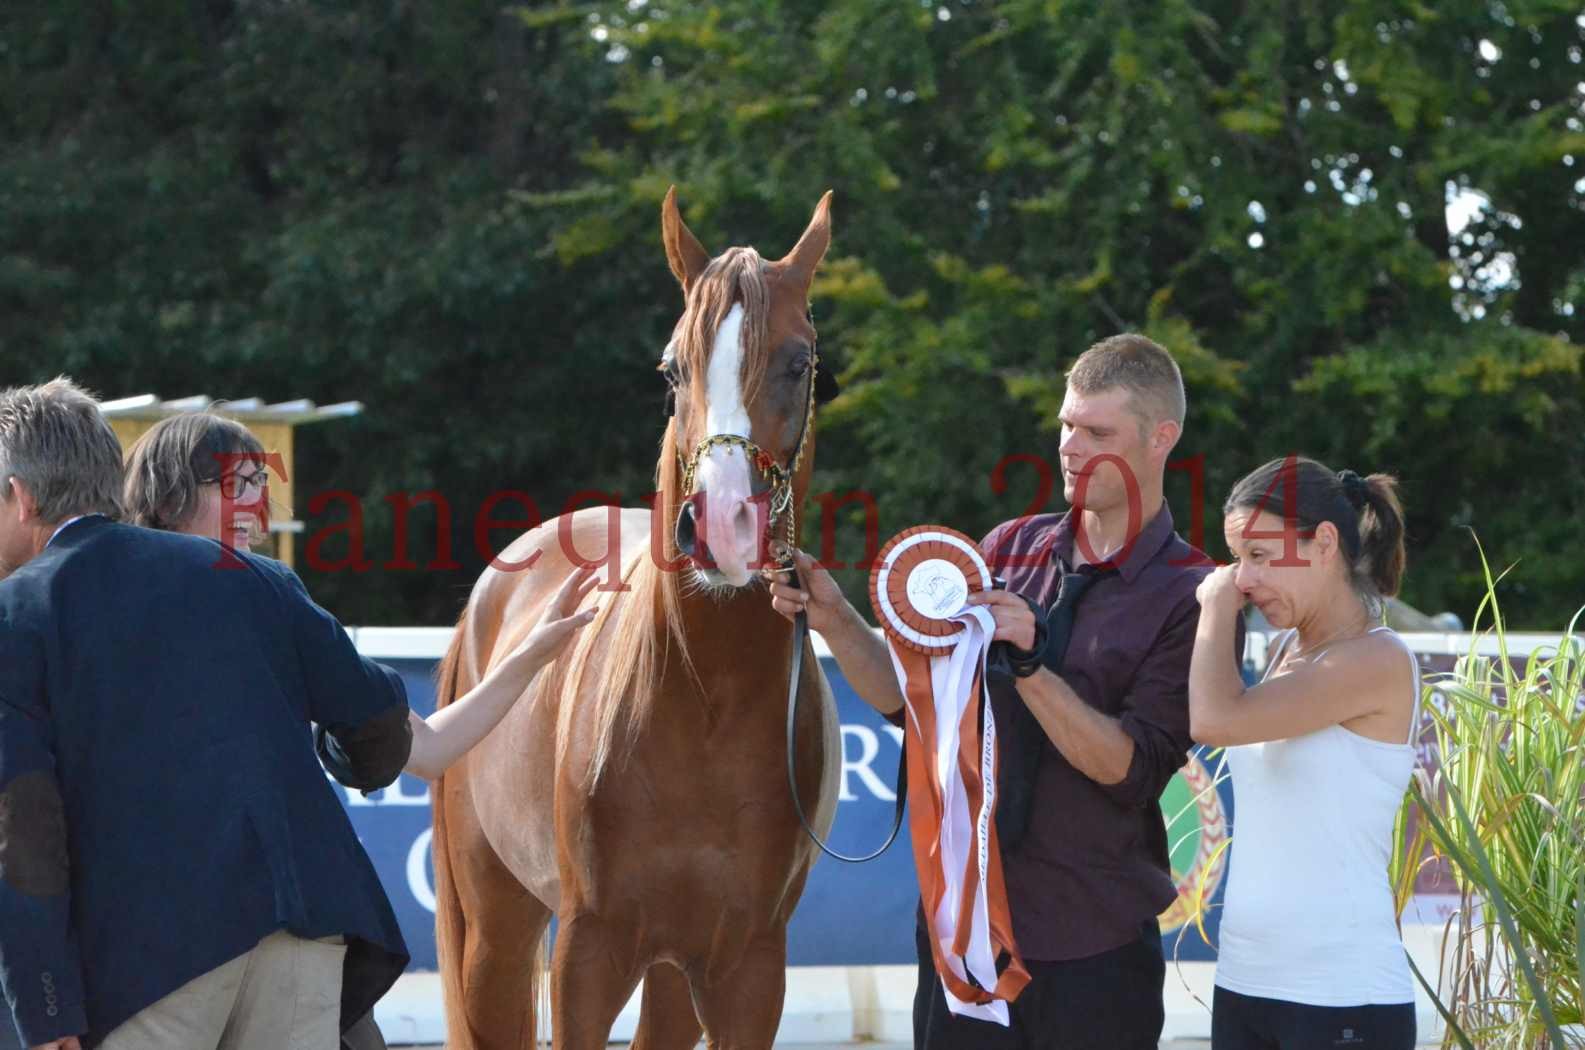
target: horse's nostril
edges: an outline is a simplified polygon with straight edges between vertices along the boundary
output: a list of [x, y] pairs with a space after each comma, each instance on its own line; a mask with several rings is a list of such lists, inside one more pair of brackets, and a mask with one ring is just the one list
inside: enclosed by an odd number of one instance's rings
[[675, 541], [680, 552], [691, 557], [696, 553], [697, 531], [694, 501], [690, 500], [684, 504], [679, 513], [675, 529]]

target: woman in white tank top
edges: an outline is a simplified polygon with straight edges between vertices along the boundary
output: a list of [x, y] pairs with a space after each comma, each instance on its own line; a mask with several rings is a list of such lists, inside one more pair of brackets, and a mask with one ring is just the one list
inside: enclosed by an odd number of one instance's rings
[[[1312, 460], [1291, 457], [1267, 463], [1235, 485], [1224, 509], [1226, 539], [1236, 562], [1209, 575], [1198, 590], [1201, 607], [1189, 684], [1191, 736], [1202, 745], [1227, 747], [1234, 797], [1233, 844], [1221, 926], [1213, 1020], [1213, 1050], [1409, 1050], [1415, 1042], [1413, 984], [1397, 928], [1387, 870], [1395, 816], [1412, 773], [1420, 686], [1416, 659], [1396, 633], [1380, 624], [1383, 599], [1397, 592], [1404, 566], [1403, 517], [1391, 476], [1334, 472]], [[1247, 688], [1226, 658], [1244, 602], [1253, 602], [1281, 634], [1261, 683]]]

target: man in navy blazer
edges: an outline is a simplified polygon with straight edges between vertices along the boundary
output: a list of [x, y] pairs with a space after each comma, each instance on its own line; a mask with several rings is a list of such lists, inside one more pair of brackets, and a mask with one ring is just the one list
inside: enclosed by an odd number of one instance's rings
[[[121, 1036], [151, 1011], [164, 1008], [183, 1035], [161, 1037], [176, 1050], [264, 1046], [282, 1035], [246, 1037], [255, 1014], [302, 1013], [315, 994], [347, 1023], [363, 1016], [403, 970], [408, 956], [389, 901], [314, 753], [309, 723], [324, 726], [363, 787], [394, 781], [407, 757], [410, 738], [406, 695], [397, 675], [359, 656], [337, 620], [313, 603], [292, 571], [268, 559], [233, 552], [214, 541], [120, 525], [121, 449], [93, 400], [66, 380], [0, 393], [0, 804], [0, 983], [25, 1047], [145, 1045]], [[337, 962], [327, 989], [277, 987], [315, 958]], [[227, 1036], [207, 1035], [182, 1010], [217, 1008]], [[273, 970], [251, 961], [267, 943], [286, 945], [294, 961]], [[226, 988], [206, 986], [228, 973]]]

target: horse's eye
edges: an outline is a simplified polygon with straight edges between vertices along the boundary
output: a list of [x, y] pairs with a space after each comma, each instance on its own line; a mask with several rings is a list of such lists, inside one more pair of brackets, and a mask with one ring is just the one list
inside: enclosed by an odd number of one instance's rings
[[666, 359], [656, 368], [666, 382], [666, 390], [664, 400], [664, 413], [667, 418], [674, 416], [676, 412], [676, 397], [678, 389], [678, 378], [675, 363], [672, 359]]
[[788, 374], [790, 378], [801, 378], [806, 377], [811, 366], [811, 356], [806, 354], [799, 354], [793, 358], [789, 365]]

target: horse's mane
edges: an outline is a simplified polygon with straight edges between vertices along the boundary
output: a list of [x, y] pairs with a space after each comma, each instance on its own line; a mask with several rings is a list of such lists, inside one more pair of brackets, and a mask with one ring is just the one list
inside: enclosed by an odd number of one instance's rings
[[[558, 720], [558, 766], [564, 761], [574, 719], [593, 724], [595, 744], [584, 776], [591, 790], [614, 759], [626, 757], [654, 708], [672, 648], [697, 683], [699, 678], [682, 624], [680, 571], [663, 571], [654, 558], [656, 536], [652, 536], [623, 567], [623, 581], [629, 592], [619, 601], [605, 601], [595, 622], [583, 632], [562, 681]], [[685, 310], [674, 330], [670, 348], [681, 374], [689, 378], [690, 416], [705, 419], [707, 366], [718, 328], [735, 304], [743, 305], [744, 403], [752, 402], [766, 373], [769, 355], [767, 334], [770, 292], [764, 276], [764, 260], [751, 248], [733, 247], [711, 262], [688, 291]], [[680, 557], [672, 527], [683, 501], [675, 416], [664, 433], [656, 473], [657, 498], [650, 528], [658, 531], [663, 560], [674, 564]], [[609, 625], [611, 633], [587, 707], [578, 708], [577, 700], [598, 643]]]

